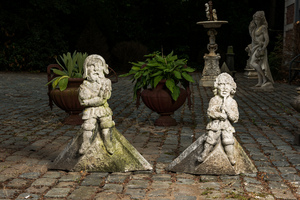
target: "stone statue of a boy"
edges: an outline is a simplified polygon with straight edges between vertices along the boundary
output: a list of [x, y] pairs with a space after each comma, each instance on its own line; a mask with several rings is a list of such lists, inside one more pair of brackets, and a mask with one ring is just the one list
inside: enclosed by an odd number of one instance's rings
[[207, 125], [206, 129], [207, 131], [206, 136], [206, 140], [204, 146], [204, 150], [200, 154], [198, 158], [198, 162], [203, 162], [209, 153], [216, 144], [221, 140], [223, 146], [228, 158], [232, 165], [235, 165], [236, 161], [234, 157], [234, 138], [233, 134], [235, 130], [231, 123], [236, 123], [239, 117], [238, 106], [236, 102], [233, 97], [236, 91], [236, 84], [233, 79], [230, 75], [226, 73], [221, 73], [216, 79], [214, 83], [214, 92], [215, 96], [211, 99], [209, 103], [209, 107], [207, 113], [210, 121]]
[[83, 142], [79, 150], [79, 154], [84, 154], [90, 145], [92, 141], [93, 135], [99, 130], [105, 146], [108, 153], [113, 154], [114, 149], [111, 137], [111, 129], [115, 124], [112, 118], [112, 111], [109, 107], [107, 101], [111, 96], [111, 92], [112, 88], [110, 79], [106, 78], [103, 73], [109, 74], [108, 66], [105, 61], [101, 56], [97, 55], [91, 55], [86, 58], [84, 65], [84, 73], [83, 78], [85, 78], [84, 82], [80, 85], [79, 92], [79, 101], [81, 105], [85, 107], [82, 118], [84, 121], [82, 125], [83, 133]]

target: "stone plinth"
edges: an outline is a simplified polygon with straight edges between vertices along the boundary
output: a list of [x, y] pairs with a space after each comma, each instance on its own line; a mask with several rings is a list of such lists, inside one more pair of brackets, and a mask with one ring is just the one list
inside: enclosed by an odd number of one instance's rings
[[258, 75], [256, 70], [251, 68], [245, 68], [244, 71], [245, 69], [244, 76], [245, 77], [251, 79], [257, 79], [258, 77]]
[[139, 171], [152, 170], [151, 166], [145, 159], [126, 139], [114, 126], [112, 129], [112, 141], [115, 145], [115, 150], [113, 154], [108, 153], [100, 136], [99, 132], [94, 136], [92, 144], [89, 147], [84, 155], [80, 155], [78, 152], [82, 142], [82, 130], [77, 134], [67, 146], [61, 154], [55, 159], [53, 163], [49, 168], [51, 169], [55, 169], [71, 171], [87, 171], [110, 172], [116, 172]]
[[272, 92], [274, 91], [274, 87], [272, 83], [270, 82], [268, 82], [259, 87], [253, 86], [254, 87], [250, 87], [253, 91], [260, 92]]
[[205, 65], [202, 73], [202, 77], [199, 84], [204, 87], [212, 87], [214, 86], [214, 82], [216, 78], [221, 72], [219, 65], [219, 61], [221, 57], [219, 54], [214, 55], [216, 56], [211, 56], [207, 54], [204, 55]]

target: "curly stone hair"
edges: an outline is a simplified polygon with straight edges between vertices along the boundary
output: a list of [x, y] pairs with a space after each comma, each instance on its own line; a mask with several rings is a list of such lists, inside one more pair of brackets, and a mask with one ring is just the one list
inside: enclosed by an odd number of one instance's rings
[[214, 83], [214, 87], [213, 91], [214, 95], [217, 95], [218, 93], [218, 87], [219, 83], [224, 83], [228, 84], [232, 86], [232, 90], [230, 92], [230, 96], [233, 97], [236, 92], [236, 89], [237, 87], [235, 82], [231, 75], [227, 74], [229, 73], [224, 72], [217, 76], [217, 77]]

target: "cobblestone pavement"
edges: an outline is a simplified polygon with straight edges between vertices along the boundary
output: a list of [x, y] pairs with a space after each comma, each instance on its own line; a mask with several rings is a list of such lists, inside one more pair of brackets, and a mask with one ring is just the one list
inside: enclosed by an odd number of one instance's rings
[[294, 136], [297, 132], [300, 124], [300, 115], [290, 106], [289, 101], [297, 95], [295, 85], [281, 84], [275, 84], [276, 89], [273, 93], [265, 92], [253, 92], [248, 88], [256, 84], [256, 80], [250, 80], [243, 78], [242, 74], [237, 74], [237, 82], [238, 88], [235, 98], [239, 105], [240, 121], [234, 125], [237, 131], [236, 137], [257, 168], [259, 173], [234, 176], [193, 175], [165, 171], [165, 167], [204, 132], [208, 120], [206, 114], [208, 103], [213, 94], [210, 88], [199, 87], [200, 73], [192, 74], [197, 82], [191, 85], [192, 97], [192, 110], [188, 109], [186, 104], [173, 115], [179, 123], [176, 127], [154, 127], [153, 122], [159, 116], [143, 105], [137, 110], [132, 99], [132, 83], [126, 78], [121, 78], [118, 83], [113, 84], [113, 92], [109, 103], [114, 113], [114, 118], [117, 128], [129, 141], [153, 166], [154, 170], [151, 172], [99, 173], [54, 171], [47, 170], [47, 166], [62, 150], [79, 129], [79, 126], [64, 125], [60, 122], [66, 117], [66, 113], [55, 106], [52, 112], [48, 106], [48, 102], [46, 82], [46, 74], [12, 73], [2, 73], [0, 75], [0, 94], [1, 98], [0, 111], [0, 199], [100, 199], [110, 200], [121, 199], [156, 199], [161, 200], [174, 199], [178, 200], [223, 199], [300, 199], [300, 146], [293, 145]]

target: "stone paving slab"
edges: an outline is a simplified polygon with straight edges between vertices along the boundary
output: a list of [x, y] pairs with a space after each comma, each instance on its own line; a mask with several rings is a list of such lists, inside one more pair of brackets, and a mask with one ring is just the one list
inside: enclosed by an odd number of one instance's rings
[[116, 123], [116, 127], [126, 138], [154, 167], [153, 171], [112, 173], [50, 171], [47, 167], [78, 131], [80, 126], [65, 125], [61, 123], [67, 114], [54, 105], [53, 110], [48, 107], [47, 84], [47, 74], [13, 73], [6, 73], [0, 72], [0, 178], [0, 199], [23, 199], [29, 195], [31, 199], [76, 199], [111, 200], [120, 199], [124, 200], [137, 199], [174, 200], [225, 199], [300, 199], [300, 146], [294, 145], [294, 135], [299, 132], [300, 116], [289, 104], [292, 98], [297, 96], [296, 86], [282, 83], [275, 83], [275, 91], [266, 93], [253, 91], [249, 88], [256, 84], [256, 80], [245, 79], [242, 74], [237, 74], [237, 91], [235, 98], [239, 106], [240, 118], [239, 122], [234, 125], [236, 132], [235, 136], [258, 170], [258, 173], [233, 176], [196, 175], [180, 173], [173, 173], [165, 170], [166, 166], [203, 133], [208, 121], [206, 114], [208, 103], [213, 94], [211, 88], [199, 87], [200, 73], [193, 73], [196, 83], [190, 85], [192, 106], [190, 111], [185, 103], [173, 116], [179, 124], [174, 127], [156, 127], [152, 125], [159, 115], [146, 108], [142, 102], [138, 110], [132, 98], [132, 82], [127, 78], [120, 78], [118, 83], [113, 84], [113, 92], [109, 103], [114, 113], [113, 117]]

